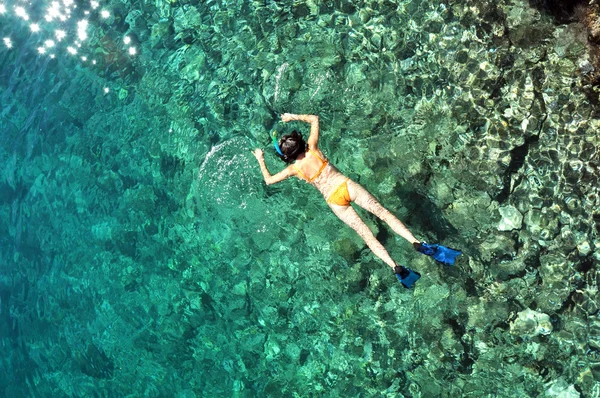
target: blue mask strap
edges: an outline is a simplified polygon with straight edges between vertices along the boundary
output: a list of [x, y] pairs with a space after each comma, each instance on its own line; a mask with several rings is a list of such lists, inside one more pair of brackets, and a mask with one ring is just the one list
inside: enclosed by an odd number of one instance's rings
[[277, 140], [277, 132], [275, 131], [273, 131], [272, 135], [272, 139], [273, 145], [278, 154], [282, 156], [282, 157], [286, 157], [285, 156], [282, 152]]

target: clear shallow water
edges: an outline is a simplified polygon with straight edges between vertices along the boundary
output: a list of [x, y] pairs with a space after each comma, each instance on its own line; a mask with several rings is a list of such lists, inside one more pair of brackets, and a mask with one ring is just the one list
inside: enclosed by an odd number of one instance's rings
[[[580, 25], [557, 25], [551, 17], [523, 3], [433, 2], [213, 3], [140, 3], [62, 4], [50, 23], [48, 5], [22, 6], [29, 20], [8, 1], [0, 18], [4, 46], [0, 60], [2, 92], [0, 201], [2, 278], [0, 286], [3, 358], [0, 384], [6, 396], [79, 396], [92, 394], [145, 396], [597, 396], [597, 119], [582, 86], [583, 67], [589, 58]], [[376, 220], [365, 215], [394, 258], [424, 275], [413, 292], [404, 290], [356, 236], [331, 214], [318, 193], [296, 180], [265, 188], [249, 148], [263, 146], [272, 172], [281, 167], [269, 149], [269, 130], [302, 127], [276, 125], [276, 114], [288, 112], [320, 114], [325, 154], [342, 170], [368, 188], [420, 238], [462, 248], [466, 254], [454, 269], [444, 269], [416, 253]], [[31, 31], [34, 20], [39, 20], [40, 32]]]

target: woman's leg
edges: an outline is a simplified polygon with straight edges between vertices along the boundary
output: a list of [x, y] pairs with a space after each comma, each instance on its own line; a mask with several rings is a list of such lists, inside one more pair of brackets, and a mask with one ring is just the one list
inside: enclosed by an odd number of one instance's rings
[[341, 206], [333, 204], [329, 204], [330, 207], [335, 214], [350, 227], [358, 233], [375, 255], [378, 257], [394, 270], [396, 264], [382, 244], [377, 239], [369, 228], [351, 206]]
[[351, 180], [348, 180], [347, 185], [351, 200], [366, 210], [377, 216], [388, 224], [394, 232], [402, 237], [411, 243], [419, 242], [402, 222], [389, 211], [382, 206], [372, 194], [359, 184]]

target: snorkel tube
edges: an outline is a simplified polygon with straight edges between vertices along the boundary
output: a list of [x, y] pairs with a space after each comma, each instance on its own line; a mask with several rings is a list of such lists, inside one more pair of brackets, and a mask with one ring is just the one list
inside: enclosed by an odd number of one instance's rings
[[277, 133], [275, 129], [272, 134], [272, 142], [275, 149], [280, 156], [285, 157], [285, 156], [282, 152], [277, 140]]

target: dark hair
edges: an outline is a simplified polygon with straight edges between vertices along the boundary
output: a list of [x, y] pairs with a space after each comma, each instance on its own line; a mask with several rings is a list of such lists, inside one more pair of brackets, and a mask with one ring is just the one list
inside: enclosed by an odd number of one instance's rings
[[291, 163], [295, 161], [297, 157], [304, 153], [306, 151], [307, 145], [303, 139], [301, 134], [294, 130], [291, 134], [283, 136], [279, 141], [279, 146], [284, 156], [278, 155], [281, 159], [287, 163]]

